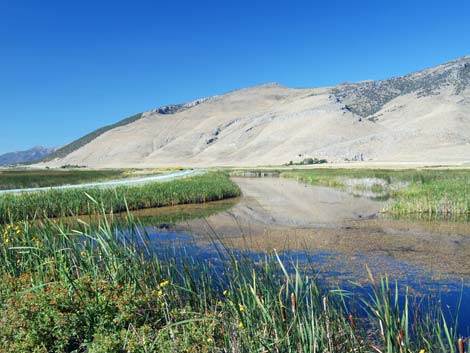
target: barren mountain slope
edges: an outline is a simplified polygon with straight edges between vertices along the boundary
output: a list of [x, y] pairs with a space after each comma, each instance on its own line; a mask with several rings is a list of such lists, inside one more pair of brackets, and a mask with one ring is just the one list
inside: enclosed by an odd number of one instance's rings
[[165, 107], [144, 113], [137, 119], [102, 132], [95, 138], [62, 158], [55, 159], [47, 165], [78, 164], [96, 167], [155, 166], [248, 166], [286, 163], [291, 160], [298, 161], [306, 157], [326, 158], [330, 161], [343, 161], [347, 159], [383, 161], [416, 161], [429, 162], [450, 161], [461, 162], [470, 160], [470, 58], [466, 57], [437, 67], [400, 77], [381, 81], [370, 81], [316, 89], [292, 89], [276, 84], [266, 84], [180, 105]]

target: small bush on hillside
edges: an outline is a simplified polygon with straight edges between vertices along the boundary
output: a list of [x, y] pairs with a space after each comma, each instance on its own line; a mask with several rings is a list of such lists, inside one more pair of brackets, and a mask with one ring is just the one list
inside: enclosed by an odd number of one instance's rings
[[309, 158], [305, 158], [305, 159], [299, 162], [288, 161], [290, 162], [288, 163], [286, 164], [288, 165], [305, 165], [324, 164], [329, 162], [325, 159]]

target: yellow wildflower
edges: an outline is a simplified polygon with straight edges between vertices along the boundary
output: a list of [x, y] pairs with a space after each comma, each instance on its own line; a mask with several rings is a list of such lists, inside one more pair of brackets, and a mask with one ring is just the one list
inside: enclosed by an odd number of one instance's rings
[[206, 342], [208, 343], [212, 343], [213, 341], [213, 339], [209, 337], [210, 338], [207, 338]]
[[163, 291], [162, 290], [158, 290], [157, 295], [158, 298], [161, 298], [163, 295]]
[[246, 308], [242, 305], [239, 305], [239, 308], [240, 312], [243, 312], [245, 309]]
[[242, 329], [244, 326], [242, 322], [239, 322], [238, 327], [240, 329]]
[[228, 292], [228, 290], [224, 290], [223, 293], [224, 296], [227, 296]]
[[162, 281], [159, 285], [160, 287], [164, 287], [170, 284], [170, 281], [168, 280], [164, 280], [166, 281]]
[[425, 353], [425, 349], [421, 349], [419, 353]]

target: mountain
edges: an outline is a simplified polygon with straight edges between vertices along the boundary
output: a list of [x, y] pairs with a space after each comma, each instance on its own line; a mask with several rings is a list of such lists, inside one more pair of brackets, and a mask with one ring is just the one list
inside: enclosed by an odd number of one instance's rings
[[10, 152], [0, 155], [0, 166], [8, 165], [12, 165], [26, 163], [30, 163], [39, 161], [57, 150], [54, 146], [53, 148], [49, 148], [41, 146], [37, 146], [27, 150], [23, 151]]
[[297, 162], [307, 157], [324, 158], [332, 162], [351, 160], [394, 162], [464, 162], [470, 160], [470, 57], [464, 57], [441, 65], [406, 75], [378, 81], [366, 81], [321, 88], [290, 88], [274, 83], [247, 88], [217, 96], [196, 100], [188, 103], [163, 107], [139, 114], [98, 130], [58, 150], [47, 158], [47, 165], [77, 164], [95, 167], [192, 166], [229, 166], [279, 165], [292, 161]]

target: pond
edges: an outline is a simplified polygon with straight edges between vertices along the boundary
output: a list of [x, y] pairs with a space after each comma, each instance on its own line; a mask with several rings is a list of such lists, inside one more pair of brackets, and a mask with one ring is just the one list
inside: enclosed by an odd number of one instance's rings
[[258, 178], [233, 178], [244, 194], [240, 199], [202, 205], [181, 206], [158, 210], [149, 210], [139, 214], [145, 222], [147, 232], [155, 242], [166, 242], [176, 248], [183, 246], [197, 256], [209, 258], [217, 253], [216, 244], [238, 251], [246, 251], [254, 257], [265, 252], [276, 251], [311, 267], [317, 276], [326, 280], [329, 284], [349, 288], [351, 282], [366, 283], [368, 279], [368, 267], [376, 277], [387, 274], [391, 280], [396, 281], [402, 286], [409, 286], [411, 292], [420, 295], [430, 294], [439, 298], [450, 313], [455, 314], [462, 295], [460, 327], [462, 334], [468, 334], [466, 329], [470, 323], [470, 223], [445, 220], [401, 220], [389, 219], [380, 213], [389, 200], [350, 193], [331, 188], [303, 184], [293, 180], [273, 177]]

